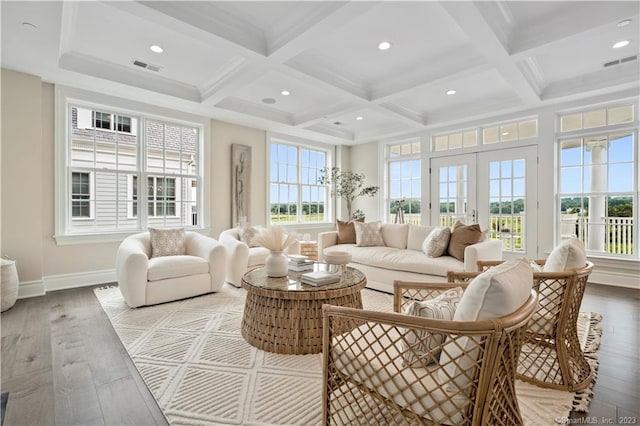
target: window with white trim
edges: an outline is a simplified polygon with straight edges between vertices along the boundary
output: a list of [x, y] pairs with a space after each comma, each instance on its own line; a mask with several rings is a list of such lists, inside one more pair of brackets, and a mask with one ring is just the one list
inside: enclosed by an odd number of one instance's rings
[[270, 223], [320, 223], [330, 221], [330, 216], [327, 208], [329, 204], [327, 187], [318, 182], [322, 169], [330, 166], [330, 150], [317, 149], [281, 141], [270, 143], [270, 189], [269, 193]]
[[638, 154], [637, 127], [633, 127], [634, 117], [634, 105], [616, 105], [611, 107], [595, 109], [573, 113], [561, 114], [559, 118], [560, 131], [558, 135], [559, 159], [558, 169], [559, 183], [557, 204], [558, 208], [558, 241], [572, 237], [580, 238], [590, 254], [632, 258], [638, 259]]
[[72, 186], [71, 190], [72, 216], [73, 219], [84, 218], [91, 218], [91, 174], [86, 172], [72, 172]]
[[420, 140], [413, 140], [386, 146], [387, 185], [386, 214], [388, 222], [397, 222], [417, 224], [421, 224], [421, 173]]
[[[67, 193], [62, 195], [66, 205], [63, 235], [98, 234], [145, 229], [150, 226], [161, 227], [197, 227], [197, 214], [200, 209], [198, 186], [202, 173], [198, 165], [201, 142], [201, 129], [199, 125], [180, 124], [147, 117], [141, 114], [122, 114], [104, 109], [70, 104], [68, 108], [67, 139], [65, 146]], [[139, 209], [139, 202], [147, 204], [147, 209]]]

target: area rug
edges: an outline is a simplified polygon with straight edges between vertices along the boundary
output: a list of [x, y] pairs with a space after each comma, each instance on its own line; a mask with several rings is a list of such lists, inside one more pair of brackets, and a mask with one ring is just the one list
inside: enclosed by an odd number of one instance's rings
[[[95, 294], [145, 382], [157, 401], [169, 423], [173, 425], [230, 425], [315, 425], [321, 423], [322, 409], [322, 374], [321, 355], [279, 355], [256, 349], [245, 342], [240, 333], [240, 328], [246, 291], [225, 284], [221, 292], [185, 300], [131, 310], [125, 303], [117, 287], [95, 289]], [[571, 411], [586, 411], [591, 395], [590, 389], [580, 394], [544, 389], [519, 381], [517, 385], [518, 399], [526, 425], [566, 423]], [[596, 352], [601, 332], [599, 326], [599, 314], [581, 313], [579, 321], [582, 345], [597, 369]], [[392, 310], [392, 297], [388, 294], [366, 289], [363, 293], [364, 309], [388, 311]]]

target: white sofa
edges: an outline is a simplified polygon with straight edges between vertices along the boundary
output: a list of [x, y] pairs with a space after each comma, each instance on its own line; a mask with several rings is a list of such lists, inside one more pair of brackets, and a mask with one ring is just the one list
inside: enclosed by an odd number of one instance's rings
[[[267, 248], [261, 247], [250, 247], [240, 239], [238, 228], [231, 228], [220, 233], [219, 238], [220, 243], [226, 248], [228, 262], [225, 281], [230, 284], [237, 287], [241, 287], [241, 281], [244, 274], [249, 270], [264, 265], [266, 258], [270, 252]], [[297, 240], [286, 249], [287, 254], [298, 254], [300, 251], [300, 245]]]
[[151, 257], [151, 241], [149, 231], [127, 237], [119, 246], [116, 257], [116, 270], [119, 288], [127, 304], [131, 307], [150, 305], [192, 297], [220, 290], [223, 286], [226, 268], [226, 253], [224, 248], [216, 239], [190, 231], [185, 231], [186, 255]]
[[381, 231], [385, 246], [365, 247], [359, 247], [354, 244], [337, 244], [338, 231], [331, 231], [318, 234], [318, 247], [319, 259], [324, 259], [324, 253], [334, 251], [345, 251], [351, 253], [353, 259], [349, 265], [361, 270], [367, 276], [367, 287], [387, 292], [393, 293], [393, 281], [398, 280], [424, 282], [441, 282], [446, 281], [447, 271], [477, 271], [477, 260], [502, 260], [501, 242], [496, 240], [487, 240], [466, 247], [464, 251], [464, 262], [451, 256], [445, 255], [435, 258], [428, 257], [422, 250], [422, 242], [434, 227], [403, 224], [382, 224]]

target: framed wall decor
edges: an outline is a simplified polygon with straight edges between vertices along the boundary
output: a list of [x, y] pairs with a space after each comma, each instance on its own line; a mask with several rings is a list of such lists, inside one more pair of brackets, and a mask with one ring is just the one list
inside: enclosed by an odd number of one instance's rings
[[237, 226], [249, 223], [250, 184], [251, 176], [251, 153], [252, 147], [239, 144], [231, 144], [231, 193], [232, 197], [231, 210], [232, 226]]

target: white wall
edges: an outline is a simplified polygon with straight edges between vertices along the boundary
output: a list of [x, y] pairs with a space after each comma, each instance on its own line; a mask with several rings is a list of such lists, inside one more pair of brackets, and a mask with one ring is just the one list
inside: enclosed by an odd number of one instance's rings
[[355, 200], [352, 207], [353, 211], [360, 209], [365, 213], [366, 221], [384, 220], [384, 212], [381, 201], [384, 198], [383, 177], [379, 172], [380, 168], [380, 162], [378, 154], [378, 143], [368, 143], [366, 144], [356, 145], [351, 147], [351, 152], [349, 168], [365, 175], [365, 186], [379, 186], [381, 190], [373, 197], [361, 197]]

